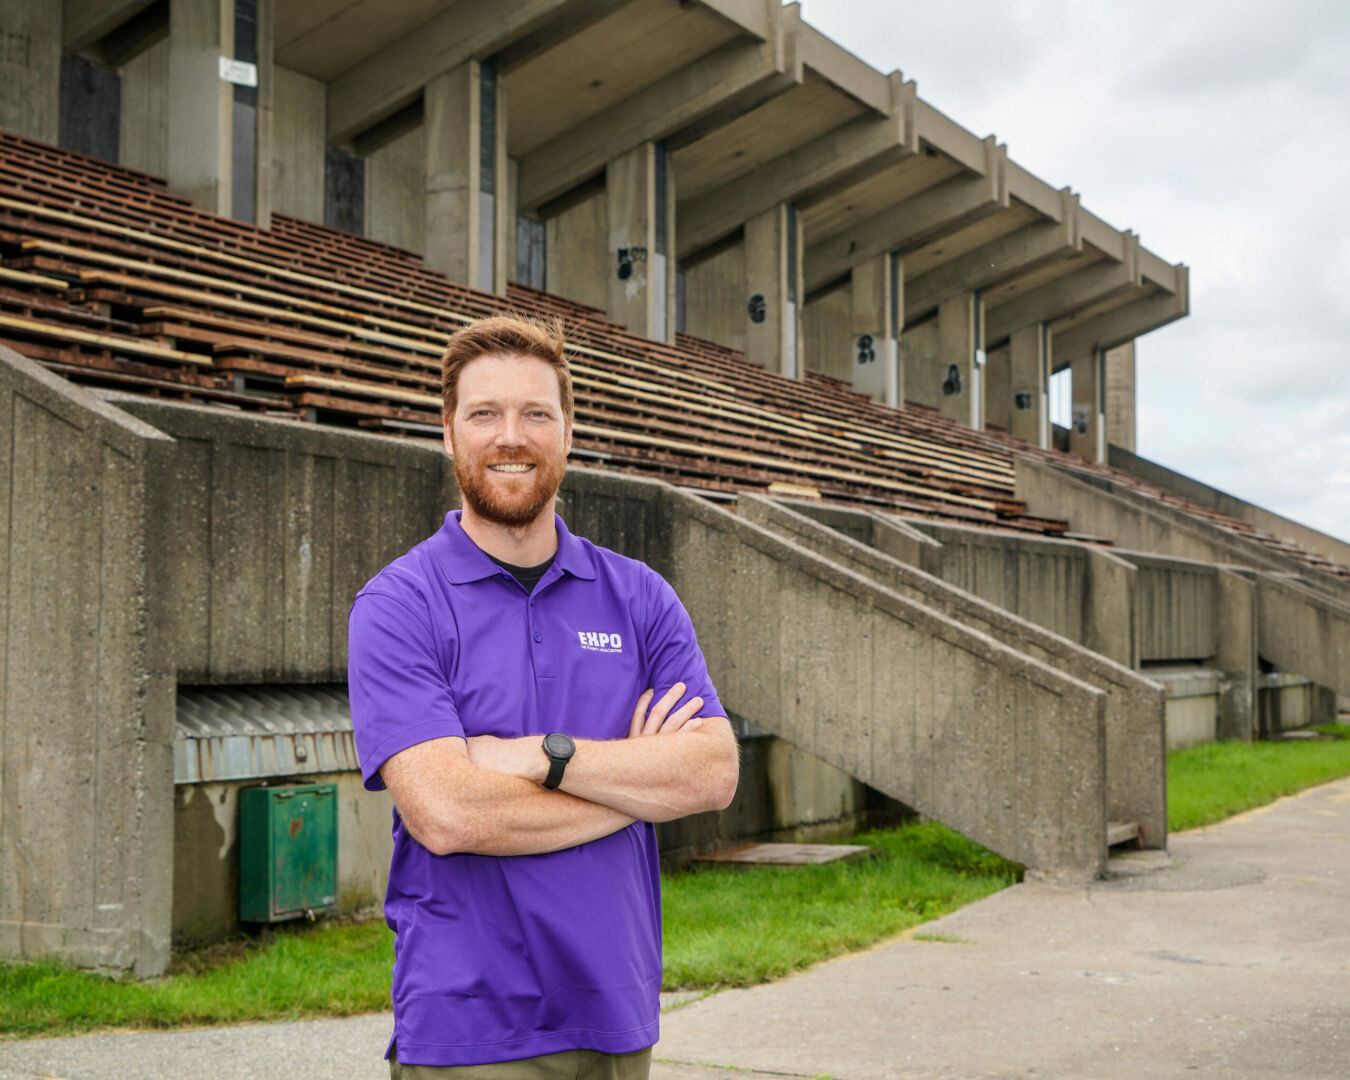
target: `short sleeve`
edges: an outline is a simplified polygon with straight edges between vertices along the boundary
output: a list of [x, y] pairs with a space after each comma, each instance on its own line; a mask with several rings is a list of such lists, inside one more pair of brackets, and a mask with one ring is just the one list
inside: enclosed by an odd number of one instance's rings
[[365, 787], [369, 790], [385, 789], [379, 770], [389, 758], [415, 744], [446, 736], [465, 736], [450, 687], [436, 653], [434, 638], [429, 622], [401, 600], [382, 592], [363, 592], [355, 599], [349, 615], [348, 690], [355, 742]]
[[654, 571], [648, 586], [649, 596], [645, 641], [649, 670], [649, 685], [655, 689], [655, 700], [660, 698], [674, 683], [683, 682], [687, 687], [685, 699], [694, 696], [703, 697], [703, 706], [699, 713], [704, 716], [727, 716], [713, 685], [690, 618], [672, 587]]

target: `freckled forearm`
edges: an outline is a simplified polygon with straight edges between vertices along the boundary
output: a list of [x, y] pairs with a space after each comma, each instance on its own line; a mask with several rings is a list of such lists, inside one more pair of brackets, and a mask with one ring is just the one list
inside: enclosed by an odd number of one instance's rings
[[[576, 753], [565, 769], [560, 791], [642, 820], [663, 821], [728, 805], [738, 779], [739, 755], [735, 739], [725, 718], [708, 718], [707, 726], [697, 730], [613, 740], [576, 739]], [[494, 769], [540, 785], [547, 775], [548, 763], [537, 735], [523, 738], [487, 741], [470, 747], [474, 763], [483, 768]]]

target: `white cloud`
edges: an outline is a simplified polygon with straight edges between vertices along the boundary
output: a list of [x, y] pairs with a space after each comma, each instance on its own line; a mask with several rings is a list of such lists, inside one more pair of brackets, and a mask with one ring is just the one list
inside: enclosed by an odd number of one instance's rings
[[976, 134], [997, 134], [1015, 160], [1054, 186], [1071, 185], [1089, 209], [1119, 228], [1133, 228], [1153, 252], [1191, 267], [1191, 316], [1138, 340], [1139, 453], [1278, 512], [1350, 541], [1350, 224], [1341, 206], [1350, 182], [1350, 6], [1338, 0], [1226, 0], [1109, 2], [1105, 0], [980, 0], [906, 5], [880, 0], [804, 0], [803, 15], [811, 23], [882, 71], [898, 68], [917, 81], [920, 95]]

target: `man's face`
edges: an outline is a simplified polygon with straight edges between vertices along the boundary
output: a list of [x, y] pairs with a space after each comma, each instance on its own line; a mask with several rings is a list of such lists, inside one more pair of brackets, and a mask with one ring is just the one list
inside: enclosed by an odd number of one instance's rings
[[571, 442], [571, 427], [564, 421], [557, 373], [548, 363], [535, 357], [515, 355], [478, 356], [460, 370], [456, 411], [446, 425], [446, 440], [465, 505], [484, 520], [511, 527], [529, 525], [548, 509], [562, 479]]

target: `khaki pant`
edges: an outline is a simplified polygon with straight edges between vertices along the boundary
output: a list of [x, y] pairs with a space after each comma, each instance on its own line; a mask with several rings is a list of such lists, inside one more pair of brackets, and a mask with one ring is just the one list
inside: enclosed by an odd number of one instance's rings
[[623, 1054], [609, 1054], [587, 1050], [570, 1050], [507, 1062], [458, 1066], [405, 1065], [397, 1061], [397, 1047], [393, 1046], [389, 1059], [391, 1080], [648, 1080], [652, 1050], [648, 1048]]

